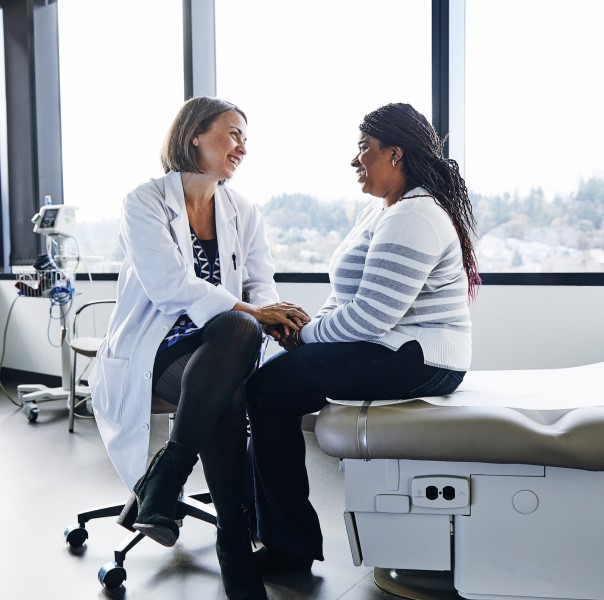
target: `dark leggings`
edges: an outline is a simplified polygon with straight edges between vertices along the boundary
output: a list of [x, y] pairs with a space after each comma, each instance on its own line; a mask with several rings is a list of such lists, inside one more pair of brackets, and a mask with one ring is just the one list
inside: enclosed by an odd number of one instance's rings
[[258, 322], [245, 312], [231, 311], [213, 318], [197, 333], [160, 353], [155, 364], [153, 393], [165, 400], [177, 405], [175, 422], [170, 439], [198, 453], [201, 459], [207, 484], [219, 518], [226, 519], [240, 515], [242, 506], [244, 466], [247, 436], [246, 431], [245, 380], [252, 371], [259, 354], [263, 333]]

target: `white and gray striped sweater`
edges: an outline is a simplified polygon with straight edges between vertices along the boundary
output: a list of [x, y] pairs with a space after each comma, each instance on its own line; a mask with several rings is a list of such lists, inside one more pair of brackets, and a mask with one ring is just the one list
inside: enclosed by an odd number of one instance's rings
[[463, 266], [461, 246], [454, 226], [449, 216], [423, 188], [416, 188], [406, 194], [403, 200], [384, 210], [382, 200], [376, 200], [361, 212], [354, 227], [333, 254], [329, 269], [332, 293], [313, 320], [301, 330], [304, 343], [370, 341], [396, 350], [408, 341], [417, 340], [422, 348], [426, 364], [458, 370], [468, 370], [471, 362], [471, 323], [469, 315], [468, 282]]

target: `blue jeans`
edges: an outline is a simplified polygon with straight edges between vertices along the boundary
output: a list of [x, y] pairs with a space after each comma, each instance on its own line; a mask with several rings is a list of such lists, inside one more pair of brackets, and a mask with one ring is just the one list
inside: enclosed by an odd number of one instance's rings
[[252, 462], [258, 539], [273, 552], [293, 557], [323, 560], [321, 531], [318, 517], [309, 500], [309, 486], [305, 462], [305, 443], [301, 427], [302, 415], [320, 411], [327, 403], [326, 398], [356, 400], [399, 399], [452, 393], [459, 385], [466, 373], [425, 365], [420, 343], [414, 341], [404, 344], [397, 352], [371, 342], [308, 344], [274, 356], [250, 377], [246, 385], [249, 418], [251, 427], [250, 458]]

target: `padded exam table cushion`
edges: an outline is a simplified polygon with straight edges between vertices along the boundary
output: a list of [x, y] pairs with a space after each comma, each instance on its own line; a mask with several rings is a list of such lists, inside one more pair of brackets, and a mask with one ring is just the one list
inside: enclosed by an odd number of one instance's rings
[[[391, 404], [360, 402], [330, 403], [320, 413], [315, 429], [320, 448], [329, 455], [341, 458], [362, 459], [395, 459], [541, 465], [604, 472], [604, 405], [604, 374], [604, 362], [582, 367], [545, 370], [469, 372], [457, 392], [448, 396], [417, 399]], [[509, 394], [509, 407], [502, 399], [503, 394]]]

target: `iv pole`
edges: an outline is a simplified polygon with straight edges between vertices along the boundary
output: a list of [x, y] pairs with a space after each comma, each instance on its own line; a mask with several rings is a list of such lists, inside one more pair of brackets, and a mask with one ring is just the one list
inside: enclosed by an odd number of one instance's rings
[[[68, 269], [68, 261], [74, 258], [66, 254], [66, 242], [71, 238], [69, 234], [75, 225], [75, 213], [73, 207], [68, 207], [64, 205], [52, 205], [47, 198], [47, 204], [33, 217], [32, 221], [35, 225], [34, 232], [47, 235], [56, 245], [56, 253], [53, 258], [57, 268], [52, 270], [52, 287], [49, 294], [59, 291], [68, 294], [70, 302], [74, 291], [71, 285], [71, 276]], [[61, 343], [60, 345], [62, 370], [61, 375], [61, 387], [50, 388], [42, 384], [22, 384], [17, 387], [18, 400], [22, 403], [22, 409], [31, 423], [36, 421], [40, 411], [37, 403], [55, 400], [65, 400], [69, 403], [71, 380], [71, 358], [70, 335], [72, 320], [70, 313], [70, 305], [65, 310], [63, 304], [59, 303]], [[84, 387], [81, 392], [86, 393]]]

